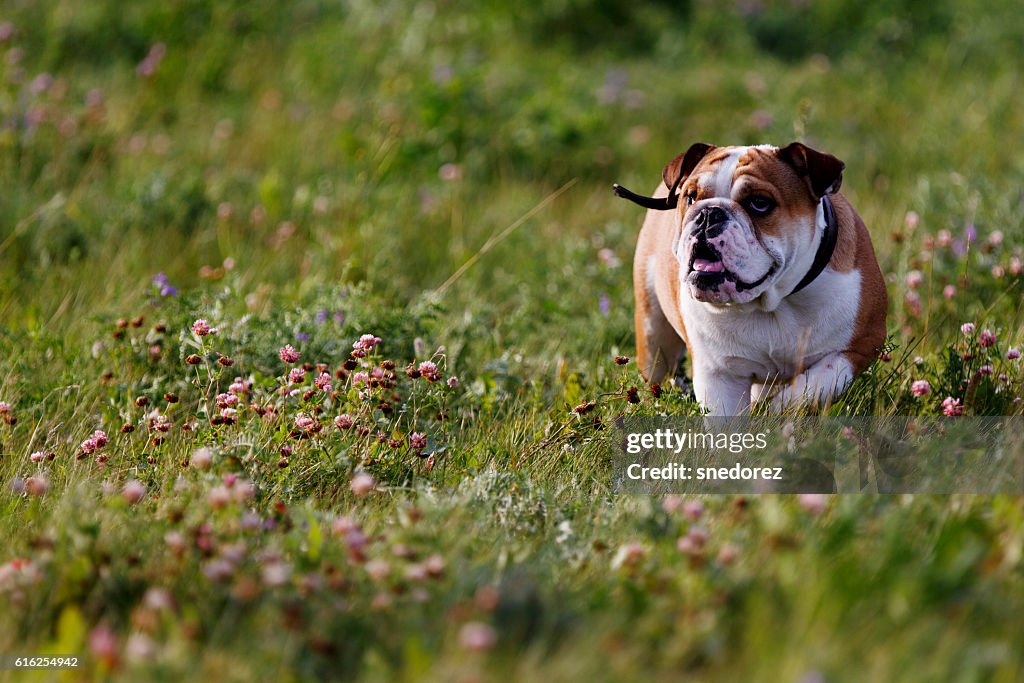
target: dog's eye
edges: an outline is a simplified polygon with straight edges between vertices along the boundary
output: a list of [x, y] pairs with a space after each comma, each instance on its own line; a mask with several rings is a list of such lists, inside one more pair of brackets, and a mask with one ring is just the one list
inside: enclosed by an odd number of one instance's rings
[[696, 191], [690, 191], [685, 195], [686, 201], [687, 206], [692, 205], [696, 200], [696, 195], [697, 195]]
[[773, 200], [764, 196], [753, 196], [747, 200], [747, 207], [754, 213], [761, 216], [768, 214], [776, 206]]

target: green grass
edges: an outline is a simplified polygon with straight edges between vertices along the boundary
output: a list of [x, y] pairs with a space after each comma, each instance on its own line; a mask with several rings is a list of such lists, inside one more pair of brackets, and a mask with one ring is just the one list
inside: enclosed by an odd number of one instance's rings
[[[883, 9], [829, 0], [805, 8], [783, 1], [725, 11], [704, 3], [561, 2], [511, 9], [502, 3], [98, 2], [8, 2], [0, 13], [15, 29], [0, 48], [0, 393], [17, 422], [0, 425], [0, 653], [79, 652], [85, 667], [69, 679], [620, 680], [1021, 680], [1024, 664], [1015, 633], [1024, 602], [1022, 499], [1010, 496], [839, 496], [825, 503], [785, 496], [705, 497], [699, 521], [662, 500], [613, 494], [604, 429], [617, 414], [695, 415], [697, 406], [673, 392], [627, 404], [624, 389], [642, 385], [634, 364], [615, 366], [615, 354], [633, 354], [630, 260], [642, 213], [611, 195], [612, 181], [646, 192], [666, 162], [694, 141], [733, 144], [802, 140], [847, 162], [843, 188], [870, 228], [890, 293], [890, 351], [829, 411], [836, 415], [937, 415], [946, 396], [960, 399], [967, 415], [1018, 415], [1023, 372], [1004, 352], [1024, 343], [1020, 296], [1024, 117], [1018, 88], [1024, 20], [1013, 3], [898, 2]], [[278, 397], [285, 370], [277, 349], [293, 343], [305, 361], [338, 370], [363, 332], [383, 338], [374, 358], [394, 360], [397, 386], [365, 402], [346, 379], [333, 379], [336, 396]], [[213, 400], [237, 375], [253, 382], [232, 425], [211, 425]], [[460, 386], [406, 377], [405, 366], [430, 358]], [[97, 428], [107, 431], [106, 463], [76, 456]], [[299, 439], [293, 420], [319, 406], [324, 430]], [[959, 330], [969, 320], [999, 336], [991, 349]], [[355, 471], [371, 472], [378, 488], [365, 497], [349, 490]], [[155, 408], [174, 424], [157, 445], [148, 419]], [[337, 430], [330, 420], [345, 411], [371, 433]], [[136, 70], [158, 42], [166, 52], [149, 76]], [[697, 554], [676, 549], [680, 536], [709, 536]], [[201, 317], [220, 329], [216, 336], [195, 338], [189, 327]], [[145, 484], [145, 497], [132, 505], [121, 493], [129, 480]], [[480, 652], [466, 646], [473, 628], [496, 639]], [[164, 297], [152, 281], [159, 272], [180, 292]], [[933, 393], [916, 399], [909, 384], [927, 378]], [[428, 437], [420, 458], [408, 445], [413, 431]], [[195, 466], [201, 446], [214, 453], [210, 469]], [[571, 408], [594, 399], [598, 405], [584, 420]], [[261, 417], [251, 407], [270, 403], [277, 411]]]

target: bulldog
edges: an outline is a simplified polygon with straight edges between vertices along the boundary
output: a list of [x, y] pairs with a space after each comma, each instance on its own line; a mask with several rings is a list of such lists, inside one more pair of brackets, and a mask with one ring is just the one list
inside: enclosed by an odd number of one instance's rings
[[676, 368], [685, 348], [691, 355], [694, 395], [709, 415], [729, 416], [747, 413], [755, 402], [769, 399], [773, 413], [804, 404], [823, 406], [838, 396], [880, 351], [886, 336], [887, 292], [865, 224], [839, 190], [845, 165], [839, 159], [796, 142], [782, 148], [767, 145], [718, 147], [698, 142], [665, 166], [662, 183], [652, 197], [640, 196], [616, 184], [615, 193], [649, 209], [638, 239], [634, 262], [635, 318], [638, 364], [647, 382], [662, 383]]

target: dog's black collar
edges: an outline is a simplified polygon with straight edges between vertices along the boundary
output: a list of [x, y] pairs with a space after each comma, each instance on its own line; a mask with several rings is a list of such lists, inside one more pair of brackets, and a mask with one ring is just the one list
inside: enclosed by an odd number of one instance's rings
[[792, 295], [806, 287], [822, 273], [829, 263], [836, 247], [838, 235], [838, 222], [836, 213], [830, 198], [826, 195], [821, 200], [825, 224], [814, 260], [809, 270], [803, 278], [789, 294]]
[[[803, 278], [789, 294], [793, 295], [803, 289], [816, 279], [824, 270], [830, 261], [836, 247], [838, 236], [838, 222], [836, 212], [830, 199], [826, 194], [821, 201], [825, 222], [818, 248], [810, 268]], [[679, 195], [675, 192], [676, 187], [671, 188], [668, 196], [663, 198], [656, 198], [639, 195], [618, 184], [613, 184], [613, 190], [616, 195], [646, 208], [656, 210], [669, 210], [677, 207]]]

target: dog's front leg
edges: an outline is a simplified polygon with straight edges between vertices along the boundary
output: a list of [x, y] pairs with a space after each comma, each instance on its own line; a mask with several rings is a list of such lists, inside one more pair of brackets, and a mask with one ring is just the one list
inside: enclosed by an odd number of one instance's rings
[[737, 377], [720, 371], [703, 368], [695, 363], [693, 377], [693, 388], [697, 399], [704, 408], [708, 410], [708, 416], [733, 416], [749, 413], [751, 382], [750, 378]]
[[843, 353], [832, 353], [821, 359], [780, 390], [772, 399], [772, 407], [774, 411], [779, 412], [798, 405], [825, 405], [844, 391], [851, 382], [854, 375], [852, 364]]

